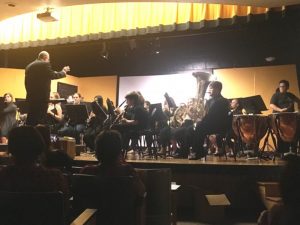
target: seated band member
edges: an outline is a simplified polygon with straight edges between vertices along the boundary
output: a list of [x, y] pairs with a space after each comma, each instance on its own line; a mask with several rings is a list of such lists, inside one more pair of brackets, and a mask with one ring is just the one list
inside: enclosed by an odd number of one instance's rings
[[230, 112], [228, 112], [232, 115], [238, 115], [243, 114], [242, 112], [242, 108], [240, 102], [238, 98], [234, 98], [236, 99], [232, 99], [230, 103]]
[[[233, 116], [235, 115], [239, 115], [243, 114], [243, 109], [238, 98], [235, 98], [230, 101], [230, 105], [229, 118], [230, 122], [228, 123], [232, 124]], [[236, 140], [237, 138], [233, 130], [232, 126], [229, 126], [228, 129], [226, 137], [226, 142], [229, 148], [230, 148], [230, 152], [229, 152], [228, 156], [232, 157], [234, 153], [233, 154], [234, 144], [233, 140]]]
[[[108, 111], [107, 110], [103, 103], [103, 97], [99, 95], [98, 95], [94, 97], [94, 101], [92, 104], [92, 110], [89, 117], [88, 122], [88, 126], [86, 130], [85, 131], [83, 139], [86, 145], [90, 150], [94, 151], [94, 143], [96, 136], [100, 133], [104, 126], [104, 122], [107, 118]], [[102, 110], [102, 114], [98, 114], [97, 112], [94, 112], [94, 110], [98, 110], [96, 111]], [[97, 109], [93, 107], [98, 107], [98, 109]]]
[[[55, 104], [51, 103], [48, 104], [48, 105], [46, 121], [46, 124], [49, 125], [51, 133], [57, 133], [57, 131], [61, 125], [61, 123], [63, 119], [62, 108], [60, 103]], [[61, 98], [57, 92], [52, 92], [50, 95], [50, 100], [53, 100]]]
[[[298, 109], [300, 109], [300, 99], [296, 96], [290, 92], [288, 92], [289, 86], [289, 82], [286, 80], [283, 80], [279, 81], [279, 87], [277, 88], [270, 101], [270, 108], [273, 109], [273, 113], [288, 112], [294, 112], [295, 110], [294, 103], [298, 103]], [[278, 152], [281, 153], [287, 152], [290, 146], [289, 143], [284, 142], [281, 138], [278, 137], [277, 144]], [[297, 147], [293, 143], [292, 148], [293, 148]]]
[[5, 93], [4, 96], [4, 101], [5, 107], [0, 114], [0, 132], [1, 142], [3, 143], [7, 143], [7, 138], [9, 131], [13, 128], [17, 126], [16, 115], [17, 110], [17, 106], [13, 103], [13, 97], [11, 93]]
[[289, 82], [286, 80], [282, 80], [279, 82], [279, 86], [275, 93], [273, 95], [270, 101], [270, 108], [273, 109], [273, 113], [282, 112], [295, 112], [294, 103], [298, 103], [298, 109], [300, 109], [300, 99], [296, 96], [290, 92], [288, 92], [289, 86]]
[[144, 108], [140, 103], [139, 99], [139, 95], [135, 92], [131, 92], [125, 96], [126, 101], [127, 105], [124, 115], [120, 122], [121, 123], [114, 126], [113, 125], [113, 129], [117, 129], [122, 135], [123, 141], [123, 150], [128, 150], [129, 146], [129, 142], [132, 137], [137, 135], [139, 131], [144, 129], [147, 128], [148, 124], [148, 116], [147, 112]]
[[[193, 124], [198, 121], [199, 117], [197, 110], [196, 99], [192, 98], [190, 98], [187, 103], [187, 105], [183, 104], [182, 103], [180, 107], [179, 108], [183, 107], [183, 111], [176, 115], [176, 110], [174, 115], [175, 119], [180, 126], [173, 129], [171, 129], [171, 135], [170, 140], [172, 148], [173, 156], [181, 158], [187, 158], [189, 153], [189, 148], [191, 147], [193, 132]], [[180, 148], [179, 150], [177, 147], [178, 145]]]
[[[80, 139], [80, 134], [82, 134], [86, 127], [86, 124], [78, 123], [75, 122], [77, 121], [67, 120], [67, 118], [66, 118], [66, 122], [63, 128], [59, 129], [58, 131], [58, 135], [63, 136], [67, 136], [74, 137], [76, 140], [76, 144], [79, 144], [81, 140]], [[74, 100], [73, 104], [76, 105], [82, 104], [81, 101], [82, 97], [80, 93], [76, 93], [72, 95]], [[64, 116], [66, 117], [68, 116]]]
[[196, 154], [189, 159], [198, 159], [206, 156], [207, 153], [203, 146], [205, 139], [208, 134], [223, 134], [225, 135], [229, 125], [229, 121], [228, 116], [229, 109], [228, 100], [224, 98], [221, 94], [222, 87], [222, 83], [218, 81], [214, 81], [209, 84], [208, 91], [211, 97], [205, 104], [205, 115], [201, 121], [197, 122], [193, 137], [193, 152]]

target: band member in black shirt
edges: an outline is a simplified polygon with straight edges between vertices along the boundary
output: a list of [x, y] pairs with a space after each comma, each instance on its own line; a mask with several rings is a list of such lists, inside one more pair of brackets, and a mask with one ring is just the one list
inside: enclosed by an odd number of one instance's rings
[[[288, 92], [289, 86], [289, 82], [286, 80], [281, 80], [279, 83], [279, 87], [273, 95], [270, 101], [270, 108], [273, 109], [273, 113], [290, 112], [294, 112], [295, 110], [294, 103], [298, 103], [298, 110], [300, 107], [300, 99], [292, 93]], [[278, 138], [277, 143], [278, 152], [281, 153], [287, 152], [291, 144], [284, 142], [280, 137], [276, 137]], [[292, 144], [292, 148], [295, 148], [295, 144]]]
[[274, 114], [275, 113], [280, 112], [295, 112], [294, 103], [298, 103], [298, 108], [300, 108], [300, 99], [292, 93], [290, 92], [288, 92], [289, 86], [289, 82], [286, 80], [282, 80], [279, 82], [279, 86], [275, 93], [273, 95], [270, 101], [270, 108], [273, 109]]
[[[47, 111], [46, 124], [50, 126], [50, 131], [53, 135], [54, 132], [56, 134], [58, 129], [62, 126], [63, 117], [62, 108], [60, 103], [50, 103], [49, 102]], [[50, 94], [50, 100], [56, 100], [60, 98], [60, 95], [56, 92], [54, 92]]]
[[7, 142], [7, 138], [9, 131], [17, 125], [16, 118], [17, 107], [13, 102], [13, 97], [11, 93], [5, 93], [4, 96], [4, 103], [5, 107], [0, 114], [0, 135], [2, 144]]
[[[64, 126], [60, 129], [58, 131], [58, 135], [61, 136], [67, 136], [74, 137], [76, 140], [76, 144], [80, 144], [81, 140], [81, 134], [83, 134], [86, 127], [86, 123], [81, 122], [79, 123], [76, 121], [74, 121], [68, 117], [67, 113], [65, 116], [65, 122]], [[73, 96], [74, 101], [73, 104], [75, 105], [79, 105], [83, 104], [82, 101], [82, 97], [80, 93], [74, 93]]]
[[203, 147], [206, 136], [210, 134], [223, 134], [225, 135], [228, 129], [229, 123], [229, 115], [228, 117], [229, 107], [228, 100], [224, 98], [221, 94], [222, 87], [222, 83], [218, 81], [214, 81], [209, 84], [208, 91], [211, 97], [205, 104], [205, 115], [201, 121], [197, 122], [195, 130], [193, 137], [193, 152], [196, 154], [189, 159], [198, 159], [206, 156], [207, 153]]
[[129, 146], [129, 143], [130, 139], [136, 139], [138, 136], [138, 132], [142, 130], [147, 128], [148, 124], [148, 113], [140, 103], [139, 96], [136, 92], [131, 92], [125, 96], [126, 101], [127, 105], [119, 124], [114, 125], [112, 128], [117, 130], [122, 134], [123, 140], [123, 150], [128, 150]]
[[94, 144], [96, 136], [101, 132], [104, 126], [104, 122], [106, 121], [108, 112], [106, 107], [104, 106], [103, 101], [103, 97], [99, 95], [98, 95], [94, 97], [94, 101], [91, 104], [92, 111], [91, 112], [89, 116], [87, 129], [85, 131], [83, 139], [86, 145], [86, 146], [90, 148], [90, 150], [94, 151], [95, 146]]

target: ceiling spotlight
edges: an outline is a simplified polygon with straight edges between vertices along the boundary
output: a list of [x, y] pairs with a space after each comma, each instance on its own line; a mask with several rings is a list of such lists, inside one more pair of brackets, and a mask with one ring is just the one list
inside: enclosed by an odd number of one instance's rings
[[52, 12], [53, 8], [47, 7], [45, 12], [41, 13], [38, 13], [37, 16], [38, 19], [44, 22], [54, 22], [59, 20], [58, 17], [58, 15], [54, 15], [56, 14]]
[[102, 48], [100, 54], [101, 58], [108, 59], [109, 54], [107, 49], [107, 45], [106, 42], [102, 42]]

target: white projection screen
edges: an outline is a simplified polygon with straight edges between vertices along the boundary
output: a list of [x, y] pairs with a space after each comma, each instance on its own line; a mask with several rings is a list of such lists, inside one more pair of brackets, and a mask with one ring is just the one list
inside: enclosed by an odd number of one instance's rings
[[188, 74], [182, 74], [160, 75], [136, 76], [120, 77], [119, 82], [119, 87], [118, 104], [122, 103], [126, 94], [132, 91], [140, 91], [146, 100], [150, 101], [151, 104], [158, 103], [163, 103], [165, 99], [163, 95], [167, 92], [169, 96], [174, 98], [176, 104], [185, 103], [187, 102], [189, 98], [196, 96], [197, 87], [196, 78], [190, 73]]

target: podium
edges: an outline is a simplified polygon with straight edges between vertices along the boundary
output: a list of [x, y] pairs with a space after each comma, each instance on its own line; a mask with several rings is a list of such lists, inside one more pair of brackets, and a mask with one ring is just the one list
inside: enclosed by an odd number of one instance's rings
[[74, 138], [70, 137], [61, 137], [63, 138], [59, 138], [58, 144], [59, 142], [59, 148], [65, 152], [73, 159], [76, 155], [76, 142]]

